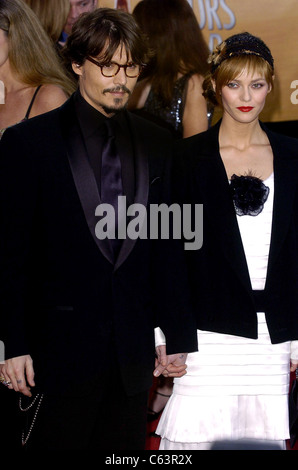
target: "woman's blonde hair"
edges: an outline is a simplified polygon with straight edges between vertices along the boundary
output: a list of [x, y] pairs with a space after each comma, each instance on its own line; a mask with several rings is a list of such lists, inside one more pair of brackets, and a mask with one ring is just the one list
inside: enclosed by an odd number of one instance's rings
[[269, 63], [260, 56], [243, 54], [244, 55], [234, 56], [222, 62], [216, 69], [212, 75], [211, 71], [206, 77], [203, 83], [203, 96], [215, 106], [221, 105], [221, 98], [220, 94], [223, 87], [240, 75], [244, 70], [248, 70], [251, 75], [258, 73], [273, 89], [274, 75], [273, 70]]
[[203, 83], [203, 94], [207, 100], [216, 106], [221, 104], [221, 91], [223, 87], [236, 78], [245, 70], [252, 75], [258, 73], [260, 78], [264, 78], [271, 89], [273, 88], [274, 74], [274, 59], [269, 48], [262, 39], [247, 32], [242, 32], [231, 36], [215, 47], [207, 60], [210, 65], [209, 72]]
[[53, 43], [43, 28], [35, 13], [21, 0], [1, 0], [0, 5], [0, 29], [6, 32], [8, 38], [9, 50], [8, 55], [11, 68], [13, 72], [19, 80], [28, 85], [33, 86], [52, 84], [59, 86], [70, 96], [76, 88], [76, 83], [72, 77], [67, 73], [56, 51]]
[[59, 39], [60, 37], [67, 19], [70, 8], [70, 0], [23, 0], [34, 12], [36, 14], [45, 30], [50, 37], [55, 44]]

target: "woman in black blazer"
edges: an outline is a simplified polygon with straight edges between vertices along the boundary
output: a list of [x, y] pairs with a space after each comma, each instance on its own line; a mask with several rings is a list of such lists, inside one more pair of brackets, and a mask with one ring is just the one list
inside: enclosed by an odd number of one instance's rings
[[178, 150], [176, 185], [180, 203], [203, 204], [203, 245], [200, 250], [186, 251], [194, 310], [197, 320], [199, 352], [188, 355], [188, 373], [182, 378], [176, 378], [173, 394], [161, 418], [157, 431], [162, 436], [161, 449], [210, 449], [215, 442], [229, 440], [237, 448], [248, 440], [259, 446], [264, 442], [264, 448], [285, 448], [285, 440], [289, 438], [288, 399], [290, 370], [294, 371], [298, 364], [298, 140], [270, 132], [259, 121], [259, 115], [265, 104], [266, 97], [273, 87], [274, 65], [270, 50], [261, 40], [247, 33], [232, 36], [218, 46], [210, 57], [210, 73], [204, 84], [204, 96], [224, 109], [222, 120], [210, 130], [182, 141]]

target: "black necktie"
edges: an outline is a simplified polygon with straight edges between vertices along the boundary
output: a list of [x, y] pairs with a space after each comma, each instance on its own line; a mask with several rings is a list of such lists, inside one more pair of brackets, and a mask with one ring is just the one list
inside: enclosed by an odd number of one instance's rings
[[[120, 157], [117, 151], [114, 132], [115, 132], [115, 123], [107, 118], [105, 126], [106, 126], [106, 136], [102, 150], [101, 186], [101, 197], [102, 203], [107, 203], [113, 206], [115, 211], [115, 231], [117, 235], [118, 196], [123, 195], [122, 179], [121, 174], [121, 164]], [[115, 254], [119, 251], [119, 243], [117, 239], [115, 240], [111, 240]]]
[[121, 166], [120, 157], [117, 151], [115, 142], [114, 127], [113, 123], [107, 120], [106, 125], [106, 138], [103, 146], [102, 153], [101, 185], [101, 198], [103, 203], [108, 203], [114, 206], [115, 210], [118, 206], [118, 196], [123, 195], [121, 172]]

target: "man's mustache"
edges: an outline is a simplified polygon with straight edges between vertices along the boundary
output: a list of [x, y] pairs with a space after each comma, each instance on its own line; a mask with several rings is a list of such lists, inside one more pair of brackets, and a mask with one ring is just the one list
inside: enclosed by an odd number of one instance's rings
[[127, 87], [123, 85], [124, 86], [119, 86], [111, 88], [105, 89], [103, 91], [104, 95], [106, 93], [120, 92], [124, 92], [130, 95], [131, 93], [131, 92]]

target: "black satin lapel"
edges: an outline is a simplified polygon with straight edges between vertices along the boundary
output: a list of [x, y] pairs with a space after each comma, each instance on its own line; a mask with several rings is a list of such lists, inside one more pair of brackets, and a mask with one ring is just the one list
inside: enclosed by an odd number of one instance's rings
[[74, 180], [81, 203], [89, 229], [94, 240], [100, 250], [107, 260], [113, 263], [113, 255], [109, 243], [105, 240], [101, 240], [96, 237], [95, 228], [97, 222], [95, 214], [95, 209], [100, 203], [100, 198], [96, 181], [93, 172], [89, 163], [86, 151], [82, 152], [83, 145], [83, 141], [78, 121], [75, 116], [75, 110], [73, 105], [69, 101], [68, 106], [61, 110], [61, 121], [63, 136], [66, 143], [67, 153]]
[[213, 227], [214, 232], [218, 238], [218, 242], [224, 255], [247, 290], [251, 290], [251, 284], [245, 255], [239, 228], [229, 188], [229, 184], [226, 172], [219, 153], [215, 153], [206, 156], [204, 160], [204, 168], [201, 172], [198, 167], [198, 178], [197, 183], [200, 187], [203, 195], [203, 211], [204, 217], [208, 217]]
[[291, 155], [291, 149], [283, 146], [275, 135], [268, 132], [268, 136], [273, 151], [274, 159], [274, 200], [273, 207], [272, 230], [271, 240], [268, 264], [268, 277], [275, 260], [278, 255], [287, 234], [292, 216], [294, 200], [298, 187], [298, 166], [297, 155]]
[[[213, 227], [214, 232], [218, 238], [218, 242], [225, 257], [247, 290], [251, 290], [251, 285], [249, 273], [239, 228], [229, 187], [229, 183], [225, 168], [220, 155], [219, 146], [219, 132], [221, 121], [220, 121], [208, 131], [208, 138], [205, 142], [196, 172], [197, 176], [197, 184], [203, 196], [203, 211], [204, 217], [208, 217]], [[199, 154], [202, 149], [198, 149]]]
[[[139, 204], [146, 208], [147, 208], [149, 189], [149, 177], [148, 156], [142, 141], [141, 135], [142, 129], [137, 130], [133, 124], [130, 116], [128, 115], [128, 119], [132, 137], [134, 155], [135, 167], [135, 194], [134, 203]], [[121, 247], [118, 257], [115, 264], [115, 271], [125, 261], [133, 249], [137, 240], [138, 239], [131, 239], [127, 235]], [[132, 158], [128, 154], [127, 158]], [[129, 217], [128, 222], [129, 224]]]

